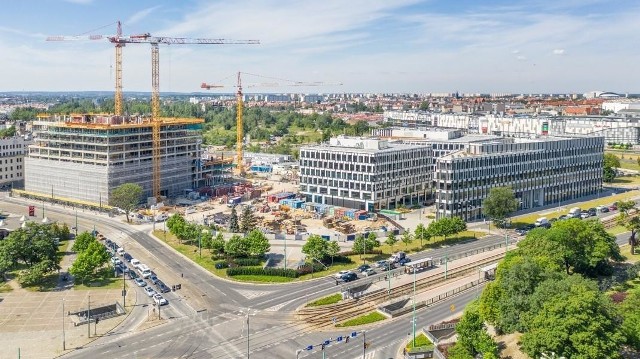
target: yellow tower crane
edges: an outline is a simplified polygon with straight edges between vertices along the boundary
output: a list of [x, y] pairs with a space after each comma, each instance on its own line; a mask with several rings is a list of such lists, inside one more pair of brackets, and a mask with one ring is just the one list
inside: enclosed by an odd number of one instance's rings
[[[151, 115], [152, 119], [152, 147], [153, 177], [152, 194], [159, 200], [161, 196], [161, 142], [160, 129], [161, 125], [160, 116], [159, 83], [159, 44], [178, 45], [190, 44], [211, 45], [234, 44], [260, 44], [259, 40], [236, 40], [201, 38], [185, 38], [163, 37], [152, 36], [148, 33], [137, 35], [123, 36], [122, 34], [120, 21], [117, 21], [117, 34], [111, 36], [97, 35], [92, 35], [88, 36], [88, 40], [98, 40], [106, 38], [110, 42], [115, 44], [116, 54], [116, 79], [115, 102], [115, 111], [118, 116], [122, 115], [122, 48], [127, 44], [134, 44], [147, 43], [151, 45], [152, 79]], [[86, 38], [81, 36], [53, 36], [46, 39], [51, 41], [81, 40]]]
[[[237, 102], [236, 125], [236, 135], [237, 139], [236, 146], [236, 174], [240, 176], [245, 176], [245, 169], [243, 153], [244, 138], [243, 115], [243, 94], [242, 89], [241, 74], [249, 75], [269, 79], [280, 81], [281, 82], [275, 82], [251, 84], [247, 87], [277, 87], [286, 86], [290, 87], [307, 86], [320, 86], [335, 85], [339, 86], [343, 84], [341, 83], [309, 82], [294, 81], [252, 74], [244, 72], [237, 72], [237, 83], [235, 86], [237, 89], [236, 98]], [[217, 84], [201, 83], [201, 88], [206, 89], [219, 88], [223, 88], [227, 86]]]

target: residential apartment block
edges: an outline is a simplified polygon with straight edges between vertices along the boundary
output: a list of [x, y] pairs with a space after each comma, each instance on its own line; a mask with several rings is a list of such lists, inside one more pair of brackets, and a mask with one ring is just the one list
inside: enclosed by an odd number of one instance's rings
[[0, 186], [12, 185], [11, 186], [17, 185], [19, 186], [23, 183], [24, 177], [24, 158], [27, 146], [32, 142], [26, 139], [22, 136], [12, 136], [14, 137], [0, 138]]
[[556, 203], [584, 196], [596, 194], [602, 188], [604, 137], [565, 137], [567, 138], [554, 137], [528, 138], [501, 138], [486, 142], [468, 143], [466, 148], [436, 159], [434, 178], [434, 183], [437, 218], [457, 216], [469, 221], [483, 218], [482, 203], [493, 187], [509, 186], [513, 189], [520, 203], [518, 210], [522, 210]]
[[415, 146], [390, 142], [374, 138], [341, 137], [331, 138], [328, 144], [304, 146], [300, 149], [300, 191], [307, 197], [307, 201], [323, 204], [328, 204], [371, 211], [396, 207], [401, 204], [408, 205], [421, 203], [430, 195], [432, 178], [432, 149], [427, 146]]
[[[152, 124], [148, 118], [101, 115], [68, 115], [64, 116], [41, 117], [33, 123], [35, 138], [25, 159], [25, 190], [32, 193], [73, 201], [81, 201], [96, 204], [107, 204], [111, 190], [125, 183], [136, 183], [142, 186], [145, 197], [152, 197]], [[192, 188], [201, 175], [202, 170], [198, 164], [200, 155], [200, 137], [198, 133], [202, 119], [177, 119], [163, 118], [161, 125], [161, 195], [174, 196]]]

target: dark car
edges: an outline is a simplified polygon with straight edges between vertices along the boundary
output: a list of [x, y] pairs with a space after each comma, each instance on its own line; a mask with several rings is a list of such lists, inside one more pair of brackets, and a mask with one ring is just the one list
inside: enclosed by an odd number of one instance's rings
[[600, 211], [603, 213], [605, 213], [609, 212], [609, 209], [606, 207], [602, 207]]
[[522, 236], [526, 235], [528, 231], [524, 228], [519, 228], [515, 231], [518, 235]]
[[569, 218], [567, 215], [562, 215], [558, 217], [558, 220], [565, 220]]
[[154, 274], [152, 274], [149, 278], [149, 279], [154, 285], [159, 281], [158, 277]]
[[111, 246], [113, 242], [111, 240], [107, 239], [105, 239], [104, 244], [105, 246], [110, 247], [111, 247]]
[[364, 264], [360, 266], [356, 269], [361, 273], [371, 268], [371, 266], [367, 264]]
[[130, 279], [134, 279], [138, 277], [137, 273], [135, 271], [131, 270], [127, 273]]
[[535, 224], [528, 224], [523, 227], [523, 228], [528, 231], [536, 228]]
[[597, 211], [596, 208], [589, 208], [587, 212], [590, 216], [595, 216], [597, 215]]
[[340, 279], [345, 282], [349, 282], [357, 279], [358, 278], [356, 274], [352, 272], [350, 272], [343, 275], [342, 275]]
[[125, 252], [123, 256], [123, 257], [127, 262], [131, 262], [132, 261], [130, 260], [134, 258], [129, 254]]
[[406, 257], [402, 259], [397, 262], [402, 266], [406, 265], [405, 264], [410, 262], [411, 260], [410, 258]]
[[169, 292], [171, 291], [169, 287], [164, 284], [161, 280], [157, 280], [157, 281], [155, 284], [155, 285], [158, 289], [160, 293], [164, 293]]

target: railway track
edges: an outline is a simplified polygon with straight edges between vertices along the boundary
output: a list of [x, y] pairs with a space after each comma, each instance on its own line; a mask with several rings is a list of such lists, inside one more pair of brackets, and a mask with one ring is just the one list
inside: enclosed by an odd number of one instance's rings
[[[321, 307], [305, 308], [300, 309], [296, 314], [297, 319], [318, 328], [328, 327], [351, 318], [359, 316], [376, 309], [379, 304], [395, 299], [398, 299], [409, 294], [413, 293], [413, 281], [393, 288], [389, 294], [385, 288], [370, 292], [356, 299], [349, 299], [336, 304]], [[487, 258], [452, 269], [448, 271], [446, 280], [444, 273], [438, 273], [426, 276], [416, 281], [416, 292], [420, 293], [436, 285], [473, 273], [477, 270], [478, 266], [492, 263], [504, 257], [504, 253], [499, 253]]]

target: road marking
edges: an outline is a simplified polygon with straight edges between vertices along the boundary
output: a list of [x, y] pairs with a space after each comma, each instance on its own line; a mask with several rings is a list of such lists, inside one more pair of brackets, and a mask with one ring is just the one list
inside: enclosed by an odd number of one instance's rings
[[247, 299], [251, 299], [264, 296], [273, 293], [273, 291], [262, 291], [250, 290], [238, 289], [234, 289], [234, 290]]
[[298, 299], [292, 299], [292, 300], [285, 302], [279, 304], [266, 309], [264, 310], [267, 311], [274, 311], [272, 312], [278, 311], [283, 307], [297, 300]]

